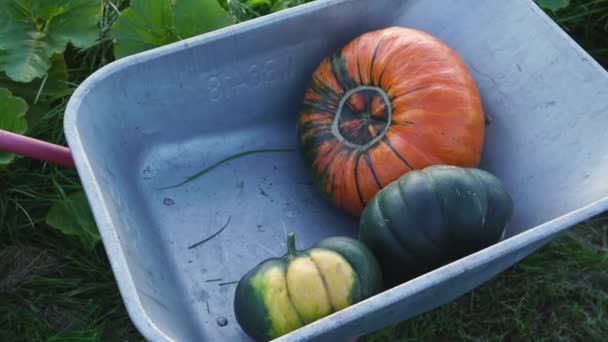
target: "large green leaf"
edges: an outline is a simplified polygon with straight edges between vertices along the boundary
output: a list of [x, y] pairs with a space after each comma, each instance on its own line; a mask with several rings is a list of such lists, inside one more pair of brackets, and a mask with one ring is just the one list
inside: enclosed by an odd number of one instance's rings
[[153, 1], [145, 0], [132, 0], [129, 7], [122, 12], [118, 20], [113, 24], [112, 33], [116, 40], [114, 51], [116, 57], [120, 58], [167, 44], [226, 26], [233, 23], [231, 18], [216, 0], [157, 0]]
[[542, 8], [548, 10], [554, 11], [554, 12], [567, 7], [570, 5], [570, 0], [535, 0], [538, 5]]
[[100, 239], [96, 225], [86, 196], [84, 192], [80, 191], [72, 194], [62, 201], [55, 203], [48, 212], [46, 219], [46, 223], [50, 226], [63, 232], [63, 234], [77, 236], [87, 247], [92, 248], [97, 244]]
[[42, 124], [40, 120], [42, 116], [51, 110], [53, 101], [67, 95], [71, 94], [72, 90], [68, 84], [68, 71], [63, 56], [58, 54], [54, 56], [51, 61], [51, 66], [47, 74], [42, 78], [37, 78], [28, 83], [16, 82], [8, 78], [5, 74], [0, 72], [0, 86], [11, 90], [13, 94], [26, 100], [29, 106], [26, 116], [29, 128], [32, 128], [38, 124]]
[[27, 83], [36, 78], [43, 78], [51, 66], [51, 59], [53, 55], [62, 53], [68, 43], [72, 43], [75, 47], [86, 48], [95, 42], [99, 34], [98, 22], [100, 21], [102, 12], [101, 0], [0, 0], [0, 71], [4, 71], [9, 78], [15, 81]]
[[174, 16], [175, 30], [179, 37], [183, 39], [233, 24], [233, 21], [220, 4], [215, 0], [177, 0], [174, 9]]
[[[20, 134], [24, 134], [27, 129], [27, 123], [25, 118], [25, 114], [28, 108], [27, 103], [21, 98], [13, 96], [9, 90], [4, 88], [0, 88], [0, 129]], [[15, 156], [5, 152], [0, 152], [0, 165], [6, 165], [12, 162]]]
[[121, 58], [125, 56], [156, 47], [168, 44], [177, 40], [173, 32], [171, 15], [172, 9], [171, 0], [160, 0], [150, 1], [132, 0], [129, 8], [125, 9], [121, 14], [118, 20], [113, 24], [112, 33], [116, 39], [114, 50], [116, 58]]
[[5, 87], [11, 90], [14, 95], [21, 97], [31, 104], [38, 102], [46, 103], [70, 94], [71, 90], [67, 83], [68, 79], [68, 71], [63, 56], [58, 54], [52, 57], [50, 69], [43, 77], [35, 79], [28, 83], [16, 82], [7, 77], [4, 73], [0, 73], [0, 87]]

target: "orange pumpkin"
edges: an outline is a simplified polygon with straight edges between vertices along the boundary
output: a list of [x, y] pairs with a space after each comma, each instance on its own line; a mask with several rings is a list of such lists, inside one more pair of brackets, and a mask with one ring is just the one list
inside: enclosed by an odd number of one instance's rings
[[478, 167], [483, 144], [485, 119], [478, 91], [465, 65], [458, 54], [437, 38], [417, 30], [399, 27], [392, 27], [366, 33], [358, 37], [337, 52], [323, 60], [313, 75], [311, 84], [306, 92], [298, 122], [299, 143], [305, 159], [311, 167], [316, 184], [335, 206], [343, 209], [355, 216], [359, 216], [366, 204], [378, 191], [410, 170], [418, 170], [434, 164], [446, 164], [464, 167]]

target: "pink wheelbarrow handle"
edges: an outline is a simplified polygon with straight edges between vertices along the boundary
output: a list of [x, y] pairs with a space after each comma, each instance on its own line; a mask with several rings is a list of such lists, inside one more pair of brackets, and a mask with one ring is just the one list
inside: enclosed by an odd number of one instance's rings
[[39, 160], [45, 161], [69, 168], [76, 168], [70, 152], [68, 148], [28, 137], [3, 130], [0, 130], [0, 151], [8, 152]]

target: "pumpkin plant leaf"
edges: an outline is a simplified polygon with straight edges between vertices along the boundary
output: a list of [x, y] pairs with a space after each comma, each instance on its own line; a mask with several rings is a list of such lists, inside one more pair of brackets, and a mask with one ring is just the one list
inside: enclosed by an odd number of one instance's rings
[[87, 198], [84, 192], [80, 191], [69, 195], [62, 201], [57, 202], [52, 206], [47, 214], [46, 223], [50, 226], [58, 230], [67, 235], [77, 236], [87, 247], [92, 248], [99, 242], [100, 238]]
[[157, 0], [153, 1], [143, 0], [131, 0], [130, 7], [121, 12], [120, 16], [115, 22], [112, 27], [112, 33], [116, 40], [114, 49], [114, 53], [117, 59], [133, 54], [160, 46], [168, 44], [177, 40], [172, 30], [171, 5], [171, 0]]
[[200, 0], [196, 1], [190, 0], [176, 0], [174, 11], [174, 16], [175, 30], [179, 38], [183, 39], [191, 37], [202, 33], [207, 32], [233, 24], [233, 20], [216, 0]]
[[218, 0], [218, 2], [223, 9], [227, 11], [229, 11], [229, 5], [228, 0]]
[[129, 7], [123, 11], [117, 21], [113, 24], [112, 33], [116, 40], [114, 51], [116, 58], [120, 58], [167, 44], [228, 25], [233, 23], [226, 12], [216, 0], [158, 0], [154, 1], [142, 0], [132, 0]]
[[0, 56], [0, 69], [13, 81], [28, 83], [37, 78], [43, 78], [51, 66], [51, 59], [56, 54], [61, 54], [69, 43], [78, 48], [85, 48], [93, 44], [99, 36], [99, 30], [98, 23], [101, 18], [102, 8], [100, 0], [2, 0], [0, 4]]
[[13, 94], [24, 99], [28, 103], [29, 107], [26, 116], [29, 128], [36, 126], [40, 121], [43, 115], [51, 110], [53, 101], [71, 94], [72, 90], [68, 84], [68, 73], [65, 61], [62, 55], [58, 54], [52, 57], [50, 69], [44, 77], [35, 79], [28, 83], [15, 82], [9, 78], [4, 73], [0, 72], [0, 87], [11, 89]]
[[267, 5], [265, 6], [271, 6], [273, 5], [273, 1], [271, 0], [249, 0], [248, 3], [248, 5], [255, 8], [256, 7]]
[[[311, 1], [312, 0], [247, 0], [246, 5], [255, 10], [265, 15], [289, 8], [293, 7], [298, 6]], [[244, 0], [237, 0], [242, 1]]]
[[535, 1], [541, 8], [555, 12], [561, 9], [563, 9], [569, 6], [570, 4], [570, 0], [535, 0]]
[[[9, 90], [5, 88], [0, 88], [0, 129], [20, 134], [24, 134], [27, 129], [27, 122], [25, 118], [25, 114], [28, 108], [26, 101], [21, 98], [13, 96]], [[9, 165], [14, 159], [16, 155], [4, 152], [0, 152], [0, 165]]]
[[36, 78], [28, 83], [16, 82], [10, 79], [6, 74], [0, 73], [0, 87], [5, 87], [11, 90], [14, 95], [21, 97], [26, 100], [29, 104], [40, 103], [46, 103], [70, 94], [71, 90], [67, 83], [68, 77], [68, 73], [65, 61], [62, 55], [58, 54], [52, 57], [49, 71], [42, 77]]

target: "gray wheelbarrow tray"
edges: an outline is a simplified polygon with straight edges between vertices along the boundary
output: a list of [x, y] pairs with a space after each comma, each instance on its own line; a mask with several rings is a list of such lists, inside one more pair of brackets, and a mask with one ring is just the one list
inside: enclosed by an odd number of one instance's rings
[[[451, 301], [477, 287], [524, 258], [568, 228], [608, 209], [608, 74], [530, 0], [322, 0], [118, 60], [95, 73], [81, 85], [70, 100], [65, 119], [65, 132], [121, 293], [132, 321], [146, 339], [158, 341], [234, 341], [249, 340], [235, 320], [233, 309], [234, 282], [261, 260], [285, 253], [285, 234], [296, 231], [298, 248], [306, 248], [322, 238], [334, 235], [357, 236], [357, 221], [332, 208], [312, 185], [300, 155], [295, 152], [259, 153], [235, 159], [180, 187], [161, 190], [228, 156], [251, 149], [296, 148], [295, 122], [310, 76], [322, 58], [363, 32], [395, 25], [418, 28], [441, 38], [463, 57], [477, 83], [491, 123], [487, 128], [481, 168], [496, 174], [513, 194], [514, 216], [504, 241], [391, 289], [284, 336], [277, 340], [348, 340], [420, 314]], [[227, 225], [221, 233], [198, 247], [188, 247]]]

